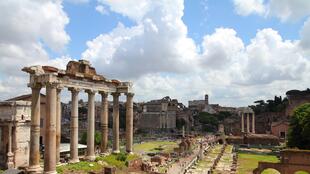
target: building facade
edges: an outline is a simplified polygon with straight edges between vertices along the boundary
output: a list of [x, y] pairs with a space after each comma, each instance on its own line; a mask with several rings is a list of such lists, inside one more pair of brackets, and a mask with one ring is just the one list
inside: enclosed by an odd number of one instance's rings
[[5, 101], [0, 103], [0, 165], [2, 169], [7, 168], [24, 168], [28, 166], [29, 162], [29, 151], [30, 133], [31, 111], [31, 102], [25, 101]]

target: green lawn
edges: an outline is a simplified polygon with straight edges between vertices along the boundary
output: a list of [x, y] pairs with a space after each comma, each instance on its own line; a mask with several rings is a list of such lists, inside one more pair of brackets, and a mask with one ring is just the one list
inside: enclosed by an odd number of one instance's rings
[[62, 165], [64, 166], [59, 166], [55, 169], [58, 171], [56, 172], [61, 174], [66, 173], [83, 173], [87, 174], [89, 172], [98, 172], [102, 170], [103, 166], [102, 166], [96, 162], [87, 162], [83, 161], [81, 162], [72, 164]]
[[[278, 159], [276, 156], [268, 155], [261, 155], [242, 153], [238, 153], [238, 174], [252, 174], [252, 172], [256, 167], [257, 169], [258, 163], [259, 161], [268, 162], [272, 162], [276, 163], [280, 161]], [[278, 174], [277, 171], [269, 169], [263, 172], [263, 174]]]
[[[141, 153], [158, 152], [172, 152], [173, 150], [173, 148], [178, 147], [178, 146], [177, 142], [165, 141], [152, 141], [148, 142], [144, 142], [140, 144], [134, 144], [134, 148], [133, 146], [134, 152]], [[158, 149], [160, 148], [164, 149], [162, 150]]]
[[[57, 168], [57, 172], [61, 174], [72, 173], [86, 174], [90, 172], [101, 172], [104, 166], [114, 166], [116, 167], [118, 171], [126, 170], [126, 163], [131, 160], [138, 158], [139, 158], [139, 156], [135, 154], [131, 155], [128, 155], [124, 153], [120, 153], [118, 154], [113, 154], [106, 156], [102, 156], [96, 157], [96, 162], [91, 162], [83, 161], [78, 163], [59, 166]], [[105, 163], [101, 163], [98, 161], [101, 161]]]

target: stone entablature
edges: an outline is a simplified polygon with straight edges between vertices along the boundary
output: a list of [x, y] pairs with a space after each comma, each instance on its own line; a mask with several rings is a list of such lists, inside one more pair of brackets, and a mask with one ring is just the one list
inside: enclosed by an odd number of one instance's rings
[[14, 101], [16, 102], [8, 101], [3, 101], [5, 102], [0, 102], [0, 120], [1, 122], [6, 121], [30, 121], [31, 119], [30, 114], [31, 116], [31, 110], [24, 108], [30, 106], [31, 102], [23, 101]]
[[[59, 87], [74, 88], [78, 87], [81, 90], [86, 90], [103, 91], [111, 93], [115, 92], [122, 93], [132, 93], [132, 82], [121, 82], [117, 80], [109, 80], [100, 75], [97, 75], [94, 68], [89, 65], [85, 63], [85, 60], [80, 60], [79, 62], [71, 61], [68, 64], [66, 70], [62, 70], [54, 67], [46, 66], [36, 66], [24, 67], [22, 70], [30, 74], [30, 81], [29, 86], [40, 84], [45, 85], [48, 83], [56, 83]], [[92, 71], [84, 69], [93, 69]]]

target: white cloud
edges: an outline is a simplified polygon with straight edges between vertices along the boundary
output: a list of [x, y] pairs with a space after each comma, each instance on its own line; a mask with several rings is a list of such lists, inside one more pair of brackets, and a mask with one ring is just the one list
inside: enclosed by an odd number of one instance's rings
[[236, 36], [236, 31], [232, 29], [222, 28], [217, 28], [215, 32], [211, 35], [208, 35], [204, 36], [202, 46], [203, 52], [202, 59], [202, 63], [209, 68], [215, 69], [224, 68], [228, 66], [229, 65], [233, 64], [239, 53], [244, 49], [244, 45], [242, 41], [239, 37]]
[[264, 14], [266, 10], [264, 4], [264, 0], [234, 0], [235, 10], [239, 15], [246, 16], [252, 14], [257, 14], [262, 15]]
[[4, 99], [15, 95], [24, 93], [27, 89], [27, 75], [21, 71], [22, 67], [31, 65], [42, 64], [62, 64], [71, 58], [63, 57], [55, 59], [50, 59], [48, 54], [43, 47], [51, 48], [52, 50], [61, 52], [63, 50], [70, 39], [69, 35], [65, 32], [65, 27], [68, 23], [69, 19], [63, 10], [62, 1], [24, 1], [10, 0], [12, 1], [0, 1], [0, 16], [6, 16], [1, 19], [0, 28], [0, 62], [1, 66], [0, 73], [0, 99]]
[[289, 21], [287, 20], [295, 21], [300, 19], [306, 16], [310, 15], [310, 1], [308, 0], [270, 0], [269, 4], [268, 5], [268, 15], [273, 16], [275, 16], [279, 18], [283, 21]]
[[64, 0], [74, 4], [84, 4], [89, 3], [90, 0]]
[[117, 13], [119, 13], [132, 19], [138, 21], [142, 19], [146, 13], [150, 10], [152, 2], [153, 3], [157, 3], [151, 0], [128, 0], [124, 1], [118, 0], [97, 0], [99, 4], [100, 3], [109, 6], [111, 11], [113, 11]]
[[299, 81], [306, 80], [306, 76], [310, 76], [310, 61], [306, 59], [300, 51], [297, 41], [283, 40], [276, 30], [268, 29], [264, 29], [257, 32], [256, 36], [246, 48], [246, 54], [248, 58], [246, 66], [244, 66], [244, 75], [246, 83], [257, 84], [267, 84], [277, 80], [284, 80]]
[[102, 5], [97, 5], [95, 8], [95, 10], [99, 12], [99, 13], [103, 15], [107, 15], [109, 13], [107, 9]]
[[271, 17], [273, 16], [279, 18], [282, 22], [289, 21], [296, 21], [306, 16], [310, 16], [310, 1], [308, 0], [233, 0], [235, 8], [235, 11], [240, 15], [246, 16], [252, 14], [257, 14], [263, 16], [267, 16]]
[[304, 23], [304, 24], [300, 32], [301, 41], [300, 45], [301, 43], [301, 47], [310, 52], [310, 16]]
[[[121, 10], [124, 15], [130, 16], [133, 18], [141, 18], [141, 21], [138, 22], [136, 26], [128, 28], [121, 24], [118, 25], [114, 30], [107, 34], [102, 34], [91, 41], [87, 42], [88, 48], [82, 55], [82, 57], [91, 60], [94, 64], [99, 69], [105, 74], [109, 76], [127, 78], [134, 78], [148, 73], [167, 72], [185, 72], [195, 64], [196, 52], [196, 46], [192, 39], [187, 37], [187, 29], [181, 18], [183, 14], [183, 1], [179, 0], [174, 2], [163, 1], [151, 1], [146, 6], [153, 7], [142, 16], [131, 16], [133, 9], [129, 6]], [[120, 7], [114, 7], [117, 1], [113, 1], [110, 8], [120, 9]]]

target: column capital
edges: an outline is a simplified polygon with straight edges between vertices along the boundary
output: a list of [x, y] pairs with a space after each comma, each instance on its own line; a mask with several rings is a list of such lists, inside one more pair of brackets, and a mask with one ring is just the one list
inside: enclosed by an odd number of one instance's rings
[[114, 92], [110, 94], [114, 97], [119, 97], [120, 95], [120, 93], [116, 92]]
[[71, 87], [67, 89], [73, 93], [79, 93], [80, 91], [80, 89], [79, 88]]
[[89, 89], [88, 89], [84, 91], [90, 95], [95, 95], [97, 91]]
[[45, 86], [47, 87], [56, 88], [60, 87], [59, 86], [58, 87], [59, 83], [53, 82], [45, 82]]
[[108, 97], [108, 92], [103, 91], [99, 91], [99, 95], [100, 93], [102, 97]]
[[30, 83], [29, 82], [28, 87], [35, 89], [41, 89], [42, 88], [42, 84], [40, 83]]
[[128, 97], [133, 97], [134, 95], [134, 93], [126, 93], [124, 94]]
[[64, 89], [64, 87], [58, 85], [57, 88], [57, 92], [62, 92], [60, 91]]

